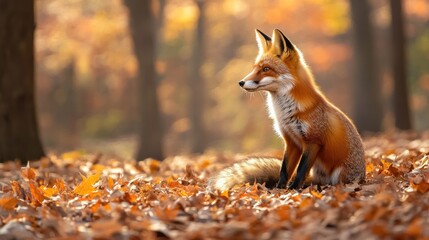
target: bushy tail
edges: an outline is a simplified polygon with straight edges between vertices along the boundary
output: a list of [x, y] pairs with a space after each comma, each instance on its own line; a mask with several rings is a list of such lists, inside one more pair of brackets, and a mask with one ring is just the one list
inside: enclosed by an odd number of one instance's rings
[[254, 183], [255, 181], [258, 183], [265, 183], [265, 186], [269, 188], [274, 188], [279, 179], [281, 165], [282, 161], [278, 159], [274, 158], [251, 158], [247, 160], [239, 163], [237, 163], [232, 166], [222, 170], [216, 175], [210, 179], [208, 184], [211, 189], [218, 189], [222, 191], [226, 190], [238, 184], [249, 183]]

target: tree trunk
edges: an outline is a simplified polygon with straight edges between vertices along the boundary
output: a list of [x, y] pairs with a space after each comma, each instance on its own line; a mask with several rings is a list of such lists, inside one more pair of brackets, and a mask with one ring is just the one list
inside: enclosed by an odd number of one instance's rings
[[39, 137], [36, 115], [34, 94], [35, 90], [34, 85], [34, 31], [35, 27], [34, 12], [34, 1], [20, 1], [0, 0], [0, 111], [0, 163], [9, 160], [19, 159], [24, 163], [29, 160], [33, 160], [40, 159], [44, 154]]
[[138, 84], [138, 89], [140, 98], [138, 103], [140, 115], [139, 141], [136, 159], [141, 160], [151, 157], [159, 160], [163, 160], [162, 141], [162, 126], [157, 91], [157, 87], [155, 66], [156, 48], [156, 43], [155, 41], [157, 33], [155, 27], [154, 14], [153, 16], [151, 1], [131, 0], [124, 0], [129, 12], [129, 25], [135, 53], [138, 63], [138, 74], [137, 78]]
[[370, 18], [370, 7], [367, 0], [350, 0], [352, 24], [353, 26], [353, 38], [355, 62], [354, 77], [354, 120], [358, 129], [361, 131], [377, 132], [382, 130], [383, 111], [382, 111], [380, 83], [375, 52], [373, 30]]
[[411, 123], [409, 106], [408, 97], [406, 71], [406, 65], [405, 42], [404, 29], [402, 5], [402, 0], [390, 0], [391, 24], [391, 30], [392, 34], [391, 36], [392, 44], [391, 42], [392, 62], [392, 71], [394, 82], [393, 98], [395, 123], [396, 128], [403, 130], [407, 130], [411, 129]]
[[206, 143], [205, 135], [204, 122], [203, 115], [204, 117], [205, 97], [205, 87], [204, 80], [202, 76], [202, 64], [204, 56], [204, 42], [205, 26], [204, 28], [205, 20], [205, 4], [204, 0], [194, 0], [199, 10], [199, 16], [197, 21], [194, 41], [191, 62], [189, 78], [190, 95], [189, 104], [189, 111], [190, 123], [191, 151], [195, 153], [201, 153], [204, 151]]

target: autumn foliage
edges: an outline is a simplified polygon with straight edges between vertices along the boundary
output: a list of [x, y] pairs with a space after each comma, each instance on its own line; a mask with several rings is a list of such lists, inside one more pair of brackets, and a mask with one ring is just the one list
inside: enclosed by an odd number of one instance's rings
[[[321, 0], [281, 1], [249, 0], [214, 0], [206, 1], [184, 0], [156, 0], [153, 7], [157, 18], [157, 55], [155, 64], [158, 77], [158, 95], [164, 131], [164, 150], [167, 155], [185, 154], [193, 151], [191, 110], [198, 104], [204, 103], [204, 110], [201, 114], [205, 146], [216, 151], [253, 152], [281, 146], [272, 132], [272, 121], [266, 116], [264, 96], [259, 94], [244, 94], [237, 84], [252, 68], [257, 51], [254, 29], [259, 29], [269, 34], [276, 28], [282, 30], [286, 35], [302, 52], [324, 94], [338, 107], [356, 121], [353, 94], [353, 64], [356, 58], [352, 44], [353, 40], [350, 1], [346, 0], [329, 1]], [[134, 156], [137, 139], [140, 97], [143, 93], [138, 87], [138, 62], [134, 53], [128, 24], [129, 12], [123, 0], [101, 1], [76, 0], [72, 1], [53, 0], [47, 1], [36, 0], [35, 52], [37, 104], [41, 136], [45, 148], [62, 151], [77, 148], [93, 151], [102, 145], [104, 154], [108, 151], [116, 153], [126, 147], [129, 156]], [[429, 129], [429, 54], [428, 41], [429, 1], [424, 0], [403, 1], [406, 20], [407, 51], [410, 103], [412, 110], [415, 130]], [[384, 103], [387, 116], [392, 106], [392, 79], [390, 71], [390, 24], [389, 1], [370, 1], [376, 41], [376, 61], [379, 66], [382, 88], [379, 94]], [[205, 86], [198, 90], [204, 95], [204, 101], [192, 101], [194, 84], [189, 84], [190, 78], [196, 78], [196, 71], [191, 69], [192, 56], [200, 11], [196, 2], [205, 2], [204, 57], [201, 61], [201, 80]], [[390, 117], [386, 118], [384, 129], [392, 129], [394, 122]], [[105, 140], [115, 141], [114, 145], [105, 147]], [[122, 147], [116, 144], [117, 140], [125, 140]], [[257, 121], [248, 121], [260, 115]], [[165, 1], [164, 9], [159, 5]], [[146, 45], [141, 50], [146, 52]]]
[[429, 237], [428, 223], [429, 203], [429, 133], [419, 135], [406, 133], [366, 138], [367, 182], [335, 186], [312, 186], [301, 191], [277, 189], [268, 189], [258, 184], [246, 184], [223, 192], [207, 190], [207, 179], [220, 169], [236, 161], [242, 161], [243, 155], [212, 154], [190, 157], [173, 156], [161, 163], [150, 159], [139, 163], [96, 155], [71, 152], [58, 156], [53, 155], [23, 167], [13, 162], [1, 164], [0, 219], [0, 239], [64, 238], [71, 237], [79, 239], [107, 239], [111, 238], [128, 239], [199, 239], [203, 238], [242, 239], [283, 239], [292, 238], [307, 239], [318, 238], [368, 239], [377, 238], [408, 239]]

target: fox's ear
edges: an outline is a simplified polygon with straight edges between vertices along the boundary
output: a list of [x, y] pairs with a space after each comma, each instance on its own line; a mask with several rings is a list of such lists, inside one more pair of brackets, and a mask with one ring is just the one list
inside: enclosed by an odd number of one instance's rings
[[276, 28], [273, 32], [273, 45], [277, 54], [277, 55], [281, 56], [284, 52], [292, 51], [296, 49], [295, 48], [291, 41], [279, 30], [277, 29]]
[[255, 29], [257, 43], [258, 43], [259, 52], [260, 54], [268, 50], [271, 44], [271, 38], [259, 30], [257, 29]]

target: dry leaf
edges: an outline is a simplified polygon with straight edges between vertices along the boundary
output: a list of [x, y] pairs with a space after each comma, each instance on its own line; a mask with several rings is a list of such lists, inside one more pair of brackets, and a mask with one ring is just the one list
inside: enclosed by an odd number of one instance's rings
[[[242, 238], [251, 239], [331, 239], [342, 238], [365, 239], [426, 239], [429, 232], [424, 228], [429, 222], [425, 215], [429, 205], [426, 196], [429, 191], [429, 172], [428, 157], [419, 150], [429, 148], [429, 131], [425, 138], [411, 141], [409, 135], [390, 137], [374, 137], [374, 142], [365, 139], [366, 151], [367, 173], [365, 182], [355, 182], [343, 185], [312, 187], [300, 190], [268, 189], [259, 183], [239, 184], [228, 190], [214, 192], [207, 189], [207, 181], [216, 171], [242, 159], [242, 157], [225, 155], [169, 158], [161, 163], [153, 160], [138, 164], [142, 168], [135, 168], [135, 162], [120, 159], [102, 158], [80, 154], [76, 157], [66, 156], [70, 162], [53, 155], [48, 157], [56, 164], [34, 162], [33, 168], [16, 166], [11, 163], [0, 163], [0, 211], [4, 211], [1, 218], [0, 239], [9, 236], [7, 224], [15, 222], [32, 236], [47, 239], [52, 238], [139, 239], [146, 236], [169, 239], [221, 239], [228, 236], [232, 239]], [[209, 158], [211, 163], [202, 167], [197, 166]], [[106, 175], [101, 179], [101, 171]], [[82, 177], [78, 178], [79, 170]]]
[[58, 190], [57, 189], [43, 186], [40, 186], [39, 188], [42, 192], [45, 197], [52, 197], [54, 195], [58, 194]]
[[16, 181], [11, 181], [11, 186], [14, 193], [19, 199], [24, 199], [26, 198], [26, 194], [25, 191], [20, 184]]
[[148, 162], [150, 173], [153, 173], [151, 174], [158, 172], [160, 169], [160, 163], [159, 161], [150, 159], [151, 160], [147, 160]]
[[44, 199], [44, 195], [43, 194], [37, 186], [35, 182], [31, 180], [29, 183], [30, 192], [32, 199], [32, 203], [35, 203], [37, 205], [42, 203]]
[[290, 217], [290, 207], [286, 205], [284, 205], [275, 209], [274, 210], [277, 215], [281, 221], [285, 221], [289, 219]]
[[179, 211], [177, 208], [167, 208], [155, 207], [153, 210], [154, 214], [160, 219], [164, 221], [171, 221], [175, 219]]
[[0, 199], [0, 207], [4, 209], [5, 210], [9, 211], [13, 211], [15, 208], [18, 202], [18, 199], [11, 194], [5, 194], [7, 195], [3, 195]]
[[74, 193], [78, 194], [79, 195], [85, 195], [93, 193], [96, 189], [94, 186], [94, 184], [98, 182], [100, 180], [101, 174], [102, 173], [98, 173], [91, 175], [88, 177], [81, 175], [82, 179], [83, 179], [81, 183], [74, 189]]
[[107, 184], [109, 189], [113, 190], [114, 185], [114, 181], [109, 175], [108, 178]]
[[310, 190], [311, 195], [317, 198], [318, 199], [322, 199], [323, 197], [323, 195], [319, 192], [312, 190]]
[[416, 218], [409, 224], [406, 230], [406, 234], [414, 238], [420, 236], [422, 233], [423, 229], [422, 229], [423, 227], [421, 218]]
[[80, 159], [83, 155], [83, 152], [79, 151], [72, 151], [64, 153], [61, 156], [62, 159], [67, 160], [76, 160]]
[[93, 231], [93, 237], [96, 238], [108, 239], [113, 237], [113, 234], [118, 233], [122, 231], [122, 228], [124, 228], [122, 224], [118, 222], [118, 220], [111, 219], [109, 220], [103, 220], [97, 221], [91, 224], [91, 227]]
[[34, 180], [36, 176], [36, 174], [34, 169], [30, 167], [29, 162], [28, 163], [26, 167], [22, 167], [21, 170], [21, 175], [24, 179], [28, 181], [29, 180]]
[[56, 179], [55, 182], [55, 187], [59, 193], [62, 193], [66, 191], [66, 185], [63, 179]]

